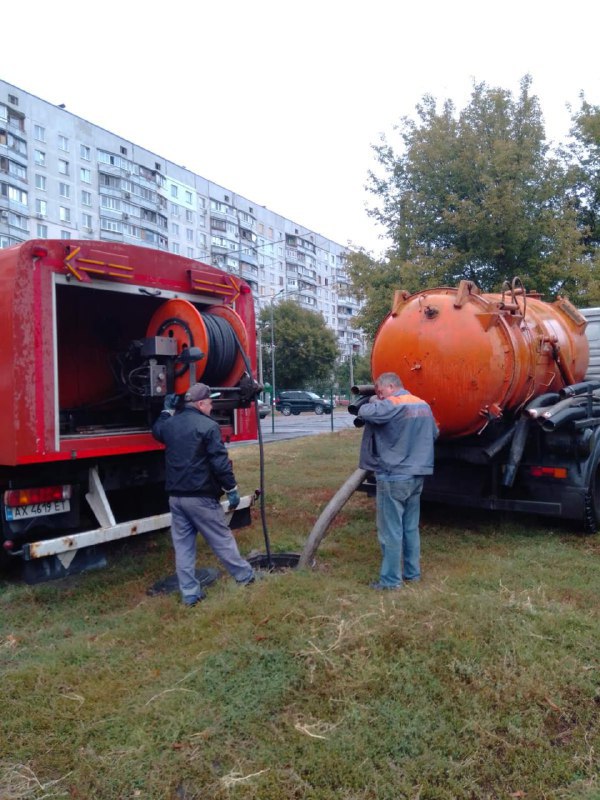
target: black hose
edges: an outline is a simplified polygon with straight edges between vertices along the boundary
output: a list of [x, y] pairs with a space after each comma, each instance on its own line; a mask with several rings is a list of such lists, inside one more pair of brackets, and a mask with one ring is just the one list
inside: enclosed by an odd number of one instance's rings
[[506, 487], [512, 487], [515, 479], [518, 468], [522, 458], [529, 432], [530, 417], [523, 416], [517, 421], [513, 436], [507, 464], [505, 466], [502, 483]]
[[360, 407], [366, 403], [370, 402], [371, 396], [365, 395], [360, 395], [349, 404], [347, 408], [348, 413], [352, 415], [356, 416]]
[[[263, 534], [265, 545], [268, 569], [272, 571], [273, 567], [269, 536], [266, 517], [264, 481], [264, 447], [258, 405], [258, 396], [254, 396], [254, 406], [258, 432], [259, 454], [259, 487], [260, 491], [259, 504]], [[251, 365], [248, 357], [234, 330], [233, 335], [249, 376], [252, 375]]]
[[237, 345], [241, 347], [233, 328], [227, 320], [217, 316], [207, 313], [201, 315], [206, 327], [208, 340], [208, 359], [202, 380], [209, 385], [216, 385], [223, 382], [233, 369], [237, 353]]
[[483, 451], [490, 460], [500, 453], [511, 441], [515, 433], [516, 425], [513, 425], [486, 448]]
[[551, 432], [555, 430], [559, 427], [569, 422], [583, 419], [589, 416], [587, 408], [582, 405], [577, 406], [568, 406], [561, 409], [552, 417], [548, 419], [542, 417], [541, 424], [542, 429], [547, 432]]
[[568, 398], [583, 394], [600, 389], [600, 381], [586, 381], [579, 383], [570, 385], [559, 390], [559, 395], [563, 398]]

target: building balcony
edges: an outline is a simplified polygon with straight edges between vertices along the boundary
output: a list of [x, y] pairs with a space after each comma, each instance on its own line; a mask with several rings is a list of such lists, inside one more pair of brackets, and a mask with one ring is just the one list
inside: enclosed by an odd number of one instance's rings
[[258, 259], [255, 253], [250, 253], [242, 252], [239, 256], [239, 260], [244, 263], [253, 267], [253, 271], [257, 274], [258, 266]]

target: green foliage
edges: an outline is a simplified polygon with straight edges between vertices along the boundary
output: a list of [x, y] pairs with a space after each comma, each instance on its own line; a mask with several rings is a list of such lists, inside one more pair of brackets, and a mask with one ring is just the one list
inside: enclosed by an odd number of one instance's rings
[[[0, 676], [2, 683], [0, 798], [14, 800], [87, 798], [143, 800], [353, 800], [537, 798], [588, 800], [598, 797], [597, 753], [600, 747], [598, 659], [599, 537], [579, 538], [566, 528], [536, 527], [531, 520], [424, 506], [422, 518], [423, 581], [385, 597], [366, 586], [376, 574], [381, 556], [374, 528], [374, 501], [357, 492], [337, 517], [320, 549], [314, 570], [273, 574], [243, 589], [225, 577], [208, 589], [208, 598], [193, 609], [183, 608], [175, 595], [148, 597], [147, 587], [174, 571], [168, 536], [140, 537], [121, 544], [106, 570], [36, 587], [0, 581]], [[361, 432], [352, 430], [267, 445], [267, 513], [273, 550], [300, 550], [320, 511], [355, 467]], [[258, 484], [258, 454], [255, 445], [230, 449], [239, 483], [247, 490]], [[254, 527], [237, 533], [242, 552], [264, 548], [257, 513]], [[199, 542], [199, 564], [214, 566], [211, 552]]]
[[[439, 108], [435, 98], [426, 95], [416, 109], [416, 119], [404, 118], [397, 127], [400, 140], [399, 153], [384, 139], [374, 148], [380, 171], [371, 173], [369, 188], [379, 203], [371, 213], [386, 229], [393, 244], [382, 261], [376, 261], [362, 250], [350, 255], [349, 270], [355, 295], [367, 303], [359, 322], [372, 336], [391, 305], [394, 289], [401, 288], [413, 292], [436, 286], [455, 286], [462, 279], [472, 280], [484, 291], [498, 291], [505, 280], [519, 275], [527, 289], [539, 291], [551, 300], [559, 292], [568, 294], [577, 304], [585, 301], [594, 282], [591, 260], [584, 257], [583, 221], [570, 190], [572, 175], [563, 159], [552, 154], [546, 141], [538, 99], [530, 93], [531, 78], [524, 77], [517, 98], [505, 90], [475, 83], [468, 105], [459, 112], [449, 100]], [[592, 127], [589, 107], [584, 120]]]
[[370, 353], [364, 356], [357, 353], [352, 353], [352, 380], [350, 370], [350, 356], [347, 355], [339, 360], [335, 372], [335, 380], [340, 394], [349, 397], [351, 385], [364, 384], [372, 383], [370, 357]]
[[600, 283], [597, 276], [600, 259], [599, 251], [600, 241], [600, 106], [589, 105], [582, 94], [580, 108], [572, 115], [571, 142], [561, 152], [570, 165], [570, 195], [573, 206], [577, 212], [580, 229], [582, 230], [586, 256], [594, 267], [593, 276], [588, 285], [585, 300], [586, 304], [595, 305], [600, 304]]
[[332, 330], [328, 328], [321, 314], [304, 309], [292, 300], [285, 300], [262, 310], [259, 323], [263, 329], [263, 369], [266, 380], [272, 384], [271, 365], [271, 340], [270, 336], [271, 314], [274, 326], [276, 390], [310, 388], [325, 382], [330, 383], [333, 370], [338, 353], [336, 336]]

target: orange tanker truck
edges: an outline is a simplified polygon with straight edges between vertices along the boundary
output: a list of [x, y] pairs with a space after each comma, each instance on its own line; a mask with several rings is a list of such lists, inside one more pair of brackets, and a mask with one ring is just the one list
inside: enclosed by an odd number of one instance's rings
[[[465, 506], [534, 513], [577, 521], [588, 533], [596, 530], [600, 520], [600, 381], [584, 380], [590, 359], [585, 317], [564, 297], [547, 304], [536, 292], [527, 292], [517, 278], [499, 294], [483, 294], [472, 281], [462, 281], [457, 288], [436, 288], [413, 294], [397, 290], [391, 311], [380, 326], [372, 350], [372, 377], [390, 371], [398, 373], [408, 390], [430, 403], [441, 433], [436, 448], [435, 474], [426, 480], [422, 499]], [[368, 394], [368, 387], [356, 387], [358, 405]]]
[[[255, 321], [253, 296], [247, 283], [214, 267], [157, 250], [105, 241], [33, 240], [0, 251], [0, 408], [0, 561], [23, 565], [27, 581], [59, 577], [104, 563], [103, 546], [109, 541], [169, 527], [170, 518], [164, 487], [164, 448], [152, 437], [151, 426], [161, 410], [165, 393], [183, 394], [194, 381], [204, 381], [222, 393], [212, 408], [224, 441], [256, 440]], [[232, 520], [232, 527], [249, 520], [250, 496], [244, 497]]]

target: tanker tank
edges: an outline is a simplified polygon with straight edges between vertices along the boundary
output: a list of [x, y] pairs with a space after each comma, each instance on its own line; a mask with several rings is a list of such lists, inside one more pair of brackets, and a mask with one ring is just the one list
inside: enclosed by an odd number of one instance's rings
[[554, 392], [583, 380], [588, 366], [589, 348], [585, 334], [586, 320], [565, 297], [548, 304], [535, 292], [527, 293], [517, 277], [511, 284], [506, 283], [501, 294], [483, 294], [473, 282], [464, 280], [455, 288], [443, 287], [426, 290], [412, 295], [403, 291], [396, 291], [392, 310], [378, 330], [372, 350], [372, 373], [374, 378], [386, 371], [397, 372], [407, 389], [430, 404], [440, 429], [440, 438], [448, 440], [479, 433], [493, 420], [516, 413], [540, 394]]

